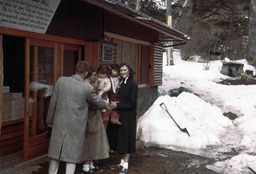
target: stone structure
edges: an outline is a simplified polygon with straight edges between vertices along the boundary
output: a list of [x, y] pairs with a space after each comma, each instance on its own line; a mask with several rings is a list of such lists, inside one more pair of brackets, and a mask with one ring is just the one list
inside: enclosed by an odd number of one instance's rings
[[237, 76], [244, 72], [243, 70], [244, 64], [240, 63], [232, 62], [223, 62], [222, 69], [221, 73], [225, 75], [227, 75], [233, 77]]

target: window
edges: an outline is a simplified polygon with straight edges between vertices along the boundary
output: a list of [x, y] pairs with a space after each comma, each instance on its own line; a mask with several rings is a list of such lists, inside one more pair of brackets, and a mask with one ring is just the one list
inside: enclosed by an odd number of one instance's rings
[[125, 63], [129, 64], [135, 73], [135, 77], [134, 75], [135, 80], [137, 80], [137, 73], [136, 75], [137, 69], [138, 51], [138, 47], [139, 45], [135, 43], [127, 42], [126, 41], [114, 40], [114, 41], [117, 45], [117, 58], [116, 63], [118, 64]]
[[116, 62], [117, 64], [121, 64], [122, 62], [122, 42], [116, 41], [114, 42], [117, 43], [117, 58]]

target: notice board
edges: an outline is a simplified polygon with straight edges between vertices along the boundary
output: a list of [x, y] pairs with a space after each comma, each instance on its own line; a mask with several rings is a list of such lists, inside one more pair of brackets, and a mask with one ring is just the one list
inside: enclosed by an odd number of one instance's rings
[[59, 4], [61, 0], [0, 0], [0, 26], [5, 27], [18, 29], [28, 31], [40, 33], [45, 33]]

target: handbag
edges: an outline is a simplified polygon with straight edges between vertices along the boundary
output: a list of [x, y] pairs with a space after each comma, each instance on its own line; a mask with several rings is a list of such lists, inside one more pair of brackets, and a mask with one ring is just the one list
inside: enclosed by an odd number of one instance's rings
[[45, 131], [45, 137], [46, 139], [50, 139], [52, 131], [52, 128], [51, 127], [47, 127]]

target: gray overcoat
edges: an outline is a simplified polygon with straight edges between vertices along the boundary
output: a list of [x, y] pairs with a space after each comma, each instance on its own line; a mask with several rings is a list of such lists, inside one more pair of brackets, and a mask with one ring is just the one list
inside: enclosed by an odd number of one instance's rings
[[105, 105], [100, 96], [97, 96], [93, 88], [90, 84], [85, 82], [79, 75], [74, 75], [70, 77], [61, 77], [57, 80], [53, 94], [52, 94], [47, 116], [46, 123], [53, 123], [52, 136], [51, 134], [48, 156], [54, 159], [66, 162], [77, 163], [81, 161], [81, 157], [83, 146], [88, 115], [88, 103], [103, 109]]

